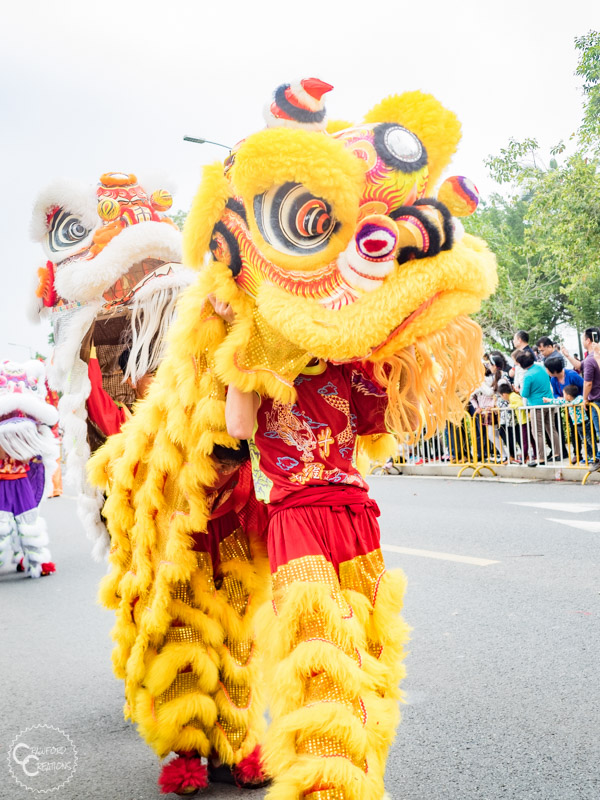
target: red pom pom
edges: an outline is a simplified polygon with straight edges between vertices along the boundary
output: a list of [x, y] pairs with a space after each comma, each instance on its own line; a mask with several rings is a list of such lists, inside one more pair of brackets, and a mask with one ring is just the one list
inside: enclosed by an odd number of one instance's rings
[[245, 758], [240, 761], [233, 769], [235, 779], [239, 786], [256, 784], [255, 785], [259, 786], [265, 783], [268, 779], [263, 767], [261, 747], [258, 744], [253, 751]]
[[190, 788], [199, 789], [204, 789], [208, 784], [207, 767], [202, 763], [200, 758], [186, 755], [178, 755], [176, 758], [163, 766], [158, 781], [161, 793], [166, 794], [173, 792], [178, 793]]
[[52, 562], [44, 562], [41, 566], [42, 570], [41, 575], [47, 575], [56, 572], [56, 565]]

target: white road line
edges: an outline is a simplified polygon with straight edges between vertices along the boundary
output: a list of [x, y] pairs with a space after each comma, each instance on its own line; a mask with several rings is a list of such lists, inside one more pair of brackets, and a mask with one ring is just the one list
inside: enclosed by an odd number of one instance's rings
[[549, 518], [545, 518], [549, 521], [552, 521], [561, 524], [595, 533], [600, 533], [600, 521], [571, 520], [567, 519]]
[[584, 513], [596, 510], [600, 510], [600, 504], [596, 503], [564, 503], [542, 502], [521, 502], [507, 501], [508, 504], [562, 512], [569, 513]]
[[469, 564], [479, 566], [486, 566], [499, 563], [499, 561], [459, 555], [441, 552], [400, 547], [392, 545], [382, 544], [380, 550], [403, 554], [456, 562]]

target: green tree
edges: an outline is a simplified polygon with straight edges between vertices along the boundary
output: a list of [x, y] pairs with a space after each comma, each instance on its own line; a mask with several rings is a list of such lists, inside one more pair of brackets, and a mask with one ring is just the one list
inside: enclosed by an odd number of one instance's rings
[[511, 351], [514, 331], [525, 328], [537, 337], [552, 332], [556, 326], [568, 318], [565, 296], [561, 289], [561, 276], [555, 265], [543, 260], [540, 249], [531, 242], [529, 232], [528, 213], [531, 200], [528, 196], [508, 198], [495, 194], [474, 216], [465, 221], [465, 230], [485, 239], [497, 256], [499, 285], [494, 295], [482, 304], [482, 308], [476, 318], [483, 330], [487, 342]]
[[585, 35], [575, 39], [575, 46], [579, 53], [579, 62], [575, 74], [583, 78], [584, 107], [583, 120], [578, 132], [580, 146], [591, 150], [600, 156], [600, 31], [590, 31]]
[[188, 212], [180, 209], [171, 215], [171, 219], [175, 222], [182, 232]]
[[574, 41], [580, 55], [577, 74], [584, 78], [584, 97], [583, 121], [576, 138], [577, 147], [574, 153], [565, 156], [566, 146], [562, 141], [552, 148], [549, 164], [545, 164], [536, 139], [511, 140], [498, 154], [485, 160], [491, 177], [499, 184], [511, 184], [513, 194], [506, 199], [497, 195], [464, 225], [470, 231], [486, 238], [497, 255], [499, 266], [499, 290], [482, 308], [480, 322], [489, 338], [496, 337], [505, 342], [508, 329], [522, 327], [529, 330], [536, 336], [552, 333], [557, 323], [568, 322], [579, 328], [600, 322], [600, 159], [600, 65], [600, 33], [592, 31]]

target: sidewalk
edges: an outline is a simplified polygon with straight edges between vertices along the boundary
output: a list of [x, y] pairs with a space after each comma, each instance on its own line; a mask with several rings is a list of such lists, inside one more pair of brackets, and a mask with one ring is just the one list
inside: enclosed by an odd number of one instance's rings
[[[493, 471], [498, 478], [507, 478], [513, 480], [555, 481], [560, 480], [572, 482], [582, 482], [589, 470], [584, 467], [571, 465], [567, 459], [561, 462], [533, 467], [518, 465], [490, 465], [491, 469], [486, 466], [480, 468], [481, 477], [493, 477]], [[464, 469], [461, 477], [465, 480], [469, 479], [473, 475], [474, 469], [464, 464], [453, 464], [436, 460], [419, 464], [398, 464], [397, 467], [401, 474], [419, 476], [431, 476], [456, 477]], [[586, 481], [586, 485], [600, 482], [600, 471], [591, 473]], [[560, 471], [561, 477], [556, 476]]]

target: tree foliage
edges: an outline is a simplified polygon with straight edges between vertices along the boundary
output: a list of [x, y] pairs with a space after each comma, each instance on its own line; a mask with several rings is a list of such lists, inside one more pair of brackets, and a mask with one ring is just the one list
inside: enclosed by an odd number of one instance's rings
[[575, 74], [583, 78], [584, 107], [583, 120], [578, 132], [581, 145], [592, 149], [596, 154], [600, 154], [600, 31], [590, 31], [585, 35], [575, 39], [575, 46], [579, 53], [579, 62]]
[[592, 31], [574, 42], [580, 57], [576, 74], [584, 78], [584, 96], [583, 121], [577, 135], [575, 152], [566, 155], [566, 145], [561, 141], [551, 149], [551, 160], [545, 165], [536, 139], [528, 138], [520, 142], [513, 139], [495, 156], [491, 156], [485, 161], [491, 177], [499, 184], [511, 184], [511, 194], [507, 197], [496, 195], [464, 224], [468, 231], [485, 238], [497, 255], [499, 266], [499, 290], [483, 306], [479, 319], [488, 339], [507, 343], [510, 339], [509, 333], [519, 328], [528, 329], [535, 337], [552, 334], [557, 324], [567, 322], [579, 328], [600, 322], [600, 134], [600, 33]]

